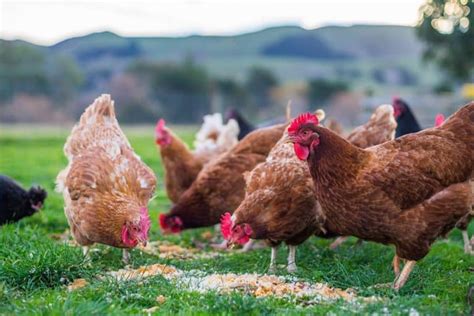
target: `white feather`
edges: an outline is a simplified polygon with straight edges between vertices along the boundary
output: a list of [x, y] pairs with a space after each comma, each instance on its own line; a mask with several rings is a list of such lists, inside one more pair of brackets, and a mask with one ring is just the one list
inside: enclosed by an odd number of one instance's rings
[[226, 151], [236, 144], [238, 141], [238, 135], [240, 130], [238, 124], [235, 120], [231, 119], [227, 124], [223, 124], [222, 114], [218, 113], [217, 113], [204, 116], [204, 122], [200, 129], [196, 135], [196, 139], [194, 143], [196, 153], [218, 153]]

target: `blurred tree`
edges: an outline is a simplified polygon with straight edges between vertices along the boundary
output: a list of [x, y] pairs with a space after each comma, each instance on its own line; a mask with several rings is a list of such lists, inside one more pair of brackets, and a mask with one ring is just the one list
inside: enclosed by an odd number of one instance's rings
[[412, 85], [416, 85], [418, 81], [416, 75], [409, 70], [399, 66], [390, 66], [392, 67], [380, 68], [374, 69], [372, 72], [372, 76], [376, 82], [384, 84], [395, 85], [402, 85], [407, 86]]
[[116, 110], [119, 121], [127, 123], [137, 124], [138, 123], [154, 123], [161, 114], [158, 109], [157, 103], [148, 95], [149, 88], [145, 85], [135, 76], [129, 73], [118, 73], [112, 77], [108, 84], [106, 91], [109, 91], [117, 103]]
[[275, 75], [268, 69], [260, 67], [255, 66], [250, 69], [247, 80], [245, 85], [250, 94], [253, 99], [253, 102], [258, 108], [263, 107], [268, 107], [272, 104], [270, 96], [271, 89], [277, 85], [278, 81]]
[[49, 88], [49, 84], [45, 66], [46, 56], [42, 50], [29, 45], [18, 42], [4, 41], [0, 40], [0, 100], [5, 101], [12, 98], [14, 94], [18, 93], [35, 94], [45, 94]]
[[346, 82], [340, 81], [333, 81], [322, 79], [313, 79], [308, 82], [307, 96], [309, 103], [313, 106], [323, 106], [329, 99], [335, 95], [340, 92], [349, 91], [349, 86]]
[[73, 99], [76, 94], [79, 90], [84, 81], [84, 77], [83, 74], [72, 59], [65, 56], [58, 56], [48, 62], [47, 73], [50, 86], [50, 95], [54, 100], [57, 103], [61, 105]]
[[437, 62], [440, 67], [455, 78], [461, 80], [470, 79], [474, 71], [474, 1], [470, 0], [427, 0], [420, 8], [420, 19], [417, 28], [417, 35], [427, 44], [424, 53], [424, 59]]
[[433, 87], [433, 91], [434, 93], [439, 95], [452, 93], [454, 90], [451, 82], [443, 81], [437, 84]]
[[142, 82], [149, 84], [150, 93], [153, 98], [157, 99], [160, 104], [160, 111], [167, 119], [181, 123], [197, 122], [201, 119], [203, 115], [209, 113], [210, 109], [210, 95], [211, 85], [209, 77], [206, 71], [188, 58], [184, 63], [178, 65], [174, 64], [160, 64], [143, 61], [133, 64], [128, 71], [143, 80]]
[[19, 42], [0, 41], [0, 101], [4, 103], [19, 94], [34, 95], [41, 95], [46, 96], [52, 99], [59, 105], [63, 106], [72, 100], [76, 92], [78, 91], [83, 78], [82, 74], [72, 59], [65, 56], [60, 56], [52, 54], [46, 54], [46, 51], [28, 44]]
[[238, 82], [231, 79], [216, 79], [214, 83], [215, 87], [222, 97], [222, 102], [223, 108], [237, 108], [241, 110], [248, 107], [249, 97], [247, 92], [245, 88]]

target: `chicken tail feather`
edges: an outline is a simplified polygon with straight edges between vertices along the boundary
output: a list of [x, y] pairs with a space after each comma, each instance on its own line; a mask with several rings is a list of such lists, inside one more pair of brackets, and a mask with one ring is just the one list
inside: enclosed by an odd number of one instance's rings
[[93, 104], [89, 106], [81, 117], [81, 124], [85, 121], [89, 122], [95, 118], [101, 117], [105, 118], [106, 117], [115, 118], [114, 102], [109, 94], [102, 94], [100, 97], [96, 98]]

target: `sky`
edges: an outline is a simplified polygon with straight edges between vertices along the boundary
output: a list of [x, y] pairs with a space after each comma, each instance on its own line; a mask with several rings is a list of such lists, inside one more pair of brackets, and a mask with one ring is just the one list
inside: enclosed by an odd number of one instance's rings
[[37, 44], [50, 45], [70, 37], [85, 35], [92, 32], [111, 31], [124, 36], [182, 36], [195, 34], [210, 35], [229, 35], [258, 30], [266, 27], [280, 25], [298, 25], [309, 29], [327, 25], [380, 24], [415, 25], [418, 18], [418, 8], [425, 0], [374, 0], [370, 1], [332, 0], [296, 0], [290, 1], [268, 0], [105, 0], [0, 0], [0, 39], [23, 39]]

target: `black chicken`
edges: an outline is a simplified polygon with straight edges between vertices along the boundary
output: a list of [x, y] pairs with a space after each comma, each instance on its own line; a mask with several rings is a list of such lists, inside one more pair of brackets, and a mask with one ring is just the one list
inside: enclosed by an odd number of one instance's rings
[[250, 123], [246, 120], [244, 118], [235, 108], [231, 108], [226, 112], [225, 116], [225, 120], [227, 123], [229, 119], [233, 119], [236, 120], [239, 126], [240, 131], [238, 137], [239, 141], [256, 128]]
[[396, 134], [396, 138], [408, 134], [417, 132], [421, 130], [420, 126], [418, 122], [410, 108], [406, 102], [399, 98], [393, 98], [392, 105], [394, 109], [394, 115], [396, 119], [397, 123]]
[[42, 207], [47, 196], [47, 192], [39, 186], [32, 187], [27, 191], [24, 189], [12, 179], [4, 175], [0, 175], [0, 225], [10, 222], [15, 222], [25, 217], [30, 216], [39, 211]]

